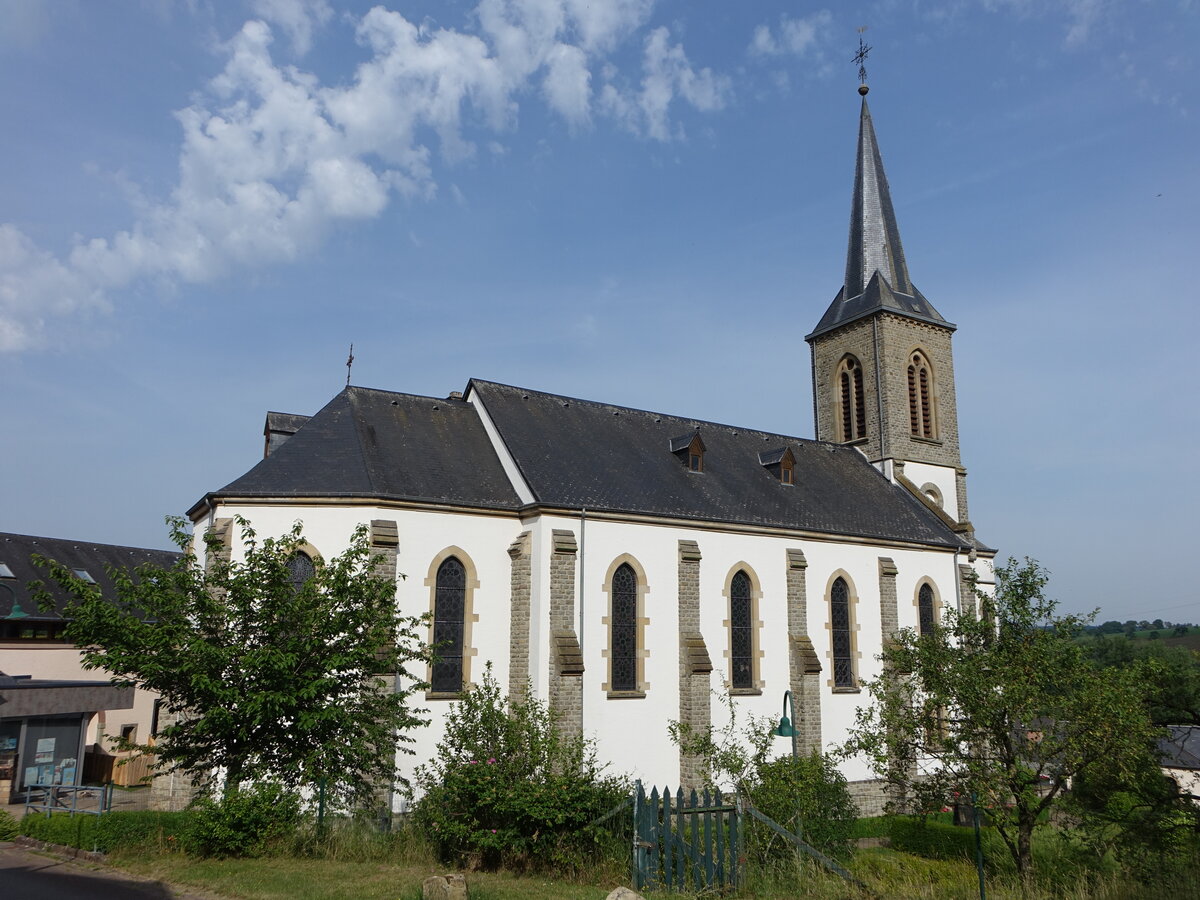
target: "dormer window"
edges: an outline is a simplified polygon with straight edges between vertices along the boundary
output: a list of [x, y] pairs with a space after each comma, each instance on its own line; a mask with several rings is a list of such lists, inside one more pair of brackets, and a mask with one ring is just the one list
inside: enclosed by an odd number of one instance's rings
[[785, 446], [774, 450], [760, 453], [759, 458], [760, 464], [765, 468], [783, 485], [794, 485], [795, 456], [790, 447]]
[[706, 447], [698, 431], [691, 434], [675, 438], [670, 441], [670, 449], [681, 461], [689, 471], [699, 473], [704, 471], [704, 455]]

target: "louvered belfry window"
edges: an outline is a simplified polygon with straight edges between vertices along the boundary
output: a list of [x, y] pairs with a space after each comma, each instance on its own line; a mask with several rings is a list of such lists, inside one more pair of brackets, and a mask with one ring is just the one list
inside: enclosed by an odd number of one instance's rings
[[831, 621], [834, 687], [855, 687], [852, 657], [852, 650], [849, 590], [845, 580], [839, 576], [834, 582], [831, 589], [830, 611]]
[[934, 603], [933, 590], [929, 584], [923, 584], [920, 588], [918, 594], [919, 633], [923, 636], [931, 634], [935, 628]]
[[839, 367], [838, 380], [841, 441], [846, 442], [865, 437], [865, 403], [863, 393], [863, 376], [861, 364], [855, 358], [847, 356]]
[[913, 353], [908, 368], [908, 390], [909, 396], [910, 430], [913, 436], [930, 439], [935, 439], [936, 433], [933, 410], [931, 366], [922, 352], [918, 351]]
[[637, 623], [637, 577], [632, 567], [627, 563], [621, 565], [612, 576], [611, 591], [610, 643], [610, 691], [634, 691], [638, 689], [637, 680], [638, 630]]
[[742, 689], [749, 689], [755, 686], [753, 659], [753, 636], [751, 580], [744, 571], [738, 571], [733, 577], [730, 588], [730, 605], [731, 687]]
[[453, 556], [446, 559], [437, 570], [433, 638], [437, 659], [432, 668], [431, 689], [437, 693], [459, 693], [463, 687], [463, 645], [465, 614], [466, 571], [462, 562]]

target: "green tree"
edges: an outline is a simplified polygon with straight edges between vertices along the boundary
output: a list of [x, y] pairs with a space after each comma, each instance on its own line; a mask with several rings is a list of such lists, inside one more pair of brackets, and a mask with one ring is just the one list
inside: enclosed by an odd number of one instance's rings
[[866, 684], [874, 702], [863, 707], [844, 752], [865, 755], [877, 773], [923, 809], [935, 809], [951, 802], [955, 794], [974, 794], [989, 814], [1023, 878], [1032, 872], [1032, 832], [1074, 778], [1089, 777], [1093, 783], [1119, 783], [1144, 769], [1156, 732], [1144, 708], [1137, 668], [1095, 669], [1076, 638], [1085, 621], [1075, 616], [1055, 616], [1056, 603], [1045, 598], [1046, 572], [1029, 559], [997, 568], [995, 597], [978, 592], [981, 617], [949, 610], [941, 627], [922, 637], [907, 629], [883, 652], [884, 675]]
[[298, 584], [290, 565], [305, 544], [300, 522], [282, 537], [259, 539], [247, 521], [238, 517], [241, 551], [226, 559], [219, 541], [208, 535], [206, 564], [199, 564], [183, 519], [169, 518], [172, 539], [184, 553], [174, 568], [141, 566], [134, 572], [110, 569], [117, 593], [113, 602], [56, 561], [36, 560], [69, 593], [67, 637], [80, 648], [85, 668], [106, 670], [119, 683], [159, 693], [169, 723], [160, 731], [155, 749], [158, 770], [186, 772], [211, 794], [221, 772], [227, 796], [249, 781], [310, 784], [326, 778], [333, 798], [353, 804], [365, 803], [394, 781], [396, 749], [408, 751], [409, 732], [426, 722], [422, 711], [409, 707], [409, 699], [425, 685], [411, 670], [422, 672], [429, 653], [422, 641], [424, 619], [400, 615], [395, 605], [395, 583], [379, 575], [365, 526], [358, 526], [345, 553], [330, 559], [314, 558], [312, 576]]

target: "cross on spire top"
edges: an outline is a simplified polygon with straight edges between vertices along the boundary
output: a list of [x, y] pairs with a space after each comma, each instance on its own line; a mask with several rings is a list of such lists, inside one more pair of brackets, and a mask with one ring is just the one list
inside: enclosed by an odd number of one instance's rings
[[866, 83], [867, 75], [865, 64], [868, 54], [873, 48], [864, 41], [863, 34], [867, 30], [867, 26], [862, 26], [858, 29], [859, 39], [859, 44], [858, 49], [852, 60], [854, 62], [858, 64], [860, 83], [859, 93], [865, 96], [869, 89]]

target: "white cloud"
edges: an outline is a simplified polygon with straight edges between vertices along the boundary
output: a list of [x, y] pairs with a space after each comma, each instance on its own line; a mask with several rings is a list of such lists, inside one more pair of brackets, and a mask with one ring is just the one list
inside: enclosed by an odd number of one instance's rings
[[681, 133], [681, 126], [672, 127], [669, 112], [672, 103], [678, 96], [700, 112], [722, 109], [731, 94], [731, 84], [728, 77], [716, 74], [707, 68], [697, 70], [692, 67], [681, 44], [669, 44], [669, 29], [660, 27], [653, 30], [645, 40], [643, 60], [643, 77], [638, 90], [622, 90], [614, 83], [615, 72], [610, 66], [604, 71], [607, 82], [601, 90], [598, 104], [602, 110], [634, 133], [643, 134], [656, 140], [666, 141]]
[[288, 35], [297, 56], [304, 56], [311, 47], [314, 32], [326, 24], [332, 17], [333, 11], [326, 0], [252, 0], [251, 9], [255, 15], [270, 23], [277, 25]]
[[[81, 240], [61, 259], [41, 250], [14, 225], [0, 225], [0, 351], [24, 350], [47, 341], [52, 320], [106, 308], [105, 295], [144, 281], [163, 286], [210, 280], [241, 268], [295, 260], [318, 244], [332, 226], [379, 216], [395, 196], [430, 197], [436, 192], [435, 159], [452, 163], [476, 152], [467, 129], [500, 132], [516, 127], [519, 97], [538, 96], [573, 128], [587, 125], [598, 110], [636, 133], [665, 141], [681, 131], [671, 121], [672, 106], [681, 101], [702, 112], [721, 108], [729, 93], [729, 81], [706, 68], [695, 69], [664, 27], [653, 30], [644, 41], [640, 87], [624, 94], [615, 85], [618, 74], [606, 56], [646, 24], [654, 0], [481, 0], [475, 12], [476, 33], [415, 24], [398, 13], [375, 6], [357, 22], [356, 36], [367, 56], [344, 85], [328, 86], [294, 66], [277, 64], [271, 54], [274, 28], [286, 36], [296, 54], [303, 54], [332, 14], [327, 0], [252, 0], [258, 20], [248, 21], [224, 47], [225, 65], [190, 105], [176, 114], [182, 129], [178, 182], [166, 198], [141, 203], [134, 224], [112, 236]], [[484, 144], [495, 155], [506, 151], [490, 134]], [[604, 72], [601, 95], [592, 94], [595, 72]]]
[[766, 25], [758, 25], [753, 34], [749, 49], [752, 55], [763, 57], [787, 54], [805, 56], [813, 54], [819, 47], [820, 42], [826, 38], [832, 23], [832, 14], [824, 8], [807, 17], [793, 18], [786, 15], [781, 16], [779, 27], [775, 31]]

